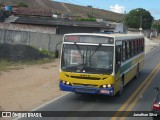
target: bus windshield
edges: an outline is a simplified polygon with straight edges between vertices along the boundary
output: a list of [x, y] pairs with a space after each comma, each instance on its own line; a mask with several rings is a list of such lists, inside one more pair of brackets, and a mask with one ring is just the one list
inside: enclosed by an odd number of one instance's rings
[[106, 46], [96, 45], [98, 46], [92, 45], [87, 45], [69, 44], [64, 44], [63, 47], [62, 52], [61, 67], [62, 71], [72, 72], [83, 73], [100, 74], [111, 74], [113, 71], [113, 47], [111, 46]]

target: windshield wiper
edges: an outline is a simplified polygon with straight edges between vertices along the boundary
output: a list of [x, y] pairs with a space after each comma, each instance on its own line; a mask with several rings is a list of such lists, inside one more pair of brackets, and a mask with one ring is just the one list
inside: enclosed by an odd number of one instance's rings
[[76, 43], [74, 43], [77, 49], [81, 56], [83, 60], [83, 63], [81, 65], [87, 64], [85, 63], [84, 62], [84, 58], [85, 50], [83, 54], [81, 53], [81, 49], [79, 47]]
[[90, 51], [91, 56], [90, 54], [89, 61], [90, 67], [91, 65], [91, 59], [93, 56], [98, 50], [101, 46], [101, 44], [99, 44], [99, 47], [98, 45], [92, 54], [91, 53]]
[[81, 49], [79, 47], [76, 43], [74, 43], [77, 49], [81, 56], [82, 58], [83, 56], [81, 52]]
[[90, 57], [92, 57], [98, 50], [101, 46], [101, 44], [98, 44], [100, 45], [96, 47], [96, 48]]

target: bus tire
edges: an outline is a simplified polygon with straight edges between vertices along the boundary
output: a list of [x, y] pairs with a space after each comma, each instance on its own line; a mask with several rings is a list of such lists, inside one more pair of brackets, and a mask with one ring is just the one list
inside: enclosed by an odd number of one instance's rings
[[135, 78], [138, 79], [139, 75], [139, 65], [138, 63], [137, 68]]
[[118, 92], [118, 96], [121, 96], [123, 94], [124, 88], [124, 81], [125, 80], [121, 79], [120, 84], [120, 90]]

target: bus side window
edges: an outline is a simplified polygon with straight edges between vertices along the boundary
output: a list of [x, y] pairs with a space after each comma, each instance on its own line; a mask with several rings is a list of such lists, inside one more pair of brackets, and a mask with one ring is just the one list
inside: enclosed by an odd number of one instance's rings
[[125, 55], [126, 61], [128, 58], [128, 50], [127, 45], [127, 41], [125, 41]]
[[137, 49], [138, 47], [137, 52], [140, 53], [140, 40], [138, 38], [137, 43]]
[[127, 43], [127, 58], [129, 59], [131, 55], [130, 54], [130, 42], [129, 41], [125, 42]]
[[125, 61], [126, 57], [125, 48], [125, 42], [122, 42], [122, 61]]
[[121, 62], [121, 45], [117, 46], [116, 47], [116, 64], [120, 64]]
[[140, 39], [140, 44], [139, 42], [140, 46], [139, 44], [140, 49], [139, 47], [141, 53], [142, 51], [142, 39]]
[[132, 39], [131, 44], [131, 55], [133, 58], [134, 54], [134, 41]]
[[135, 40], [135, 54], [136, 56], [138, 51], [137, 50], [137, 40]]
[[142, 40], [142, 52], [144, 52], [144, 37]]
[[133, 55], [135, 55], [135, 40], [133, 40]]

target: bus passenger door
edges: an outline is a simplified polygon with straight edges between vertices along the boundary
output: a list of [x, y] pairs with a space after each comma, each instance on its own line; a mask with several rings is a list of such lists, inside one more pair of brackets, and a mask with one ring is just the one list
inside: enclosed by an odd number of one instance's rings
[[[116, 46], [115, 53], [115, 75], [118, 77], [120, 76], [120, 72], [121, 62], [121, 45], [117, 45], [119, 46]], [[117, 76], [117, 75], [118, 75], [119, 76]]]
[[121, 78], [120, 74], [121, 62], [121, 45], [117, 45], [119, 46], [116, 46], [115, 51], [115, 72], [114, 70], [115, 74], [115, 81], [114, 81], [115, 83], [114, 88], [115, 86], [114, 90], [116, 90], [113, 92], [117, 93], [119, 90], [119, 86]]

